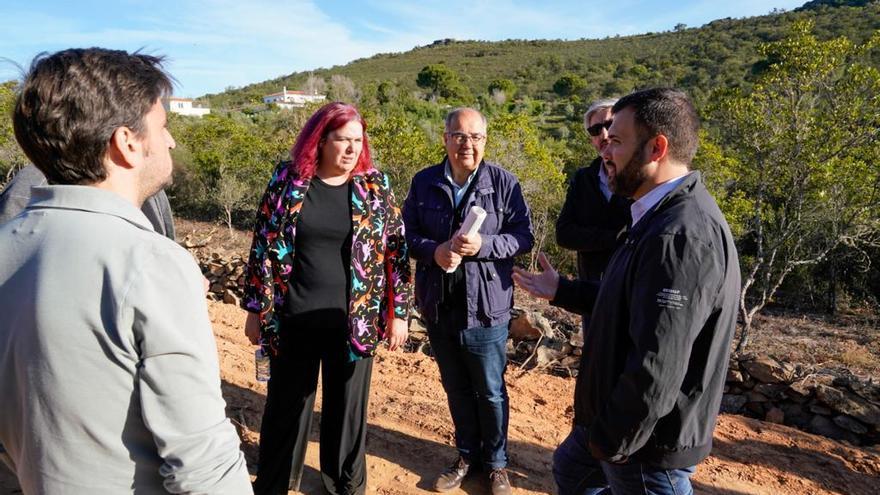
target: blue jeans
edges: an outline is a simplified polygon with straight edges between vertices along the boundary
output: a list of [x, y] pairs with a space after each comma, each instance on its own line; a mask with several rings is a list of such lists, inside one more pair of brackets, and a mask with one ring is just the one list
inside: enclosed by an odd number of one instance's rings
[[582, 426], [575, 425], [568, 437], [555, 450], [553, 462], [553, 473], [557, 486], [559, 495], [689, 495], [693, 494], [689, 477], [695, 472], [695, 467], [679, 469], [665, 469], [638, 463], [614, 464], [594, 459], [589, 450], [587, 430]]
[[440, 315], [438, 324], [428, 324], [428, 333], [432, 349], [440, 371], [442, 384], [446, 393], [449, 407], [454, 426], [456, 447], [463, 458], [470, 463], [482, 463], [490, 469], [504, 468], [507, 464], [507, 437], [509, 417], [509, 402], [504, 377], [507, 359], [506, 352], [506, 343], [508, 336], [508, 323], [494, 327], [456, 328], [453, 318], [448, 315]]

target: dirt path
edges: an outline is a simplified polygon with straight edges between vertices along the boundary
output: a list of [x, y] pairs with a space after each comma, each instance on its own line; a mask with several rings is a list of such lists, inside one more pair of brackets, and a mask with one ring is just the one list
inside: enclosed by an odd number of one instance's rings
[[[696, 493], [720, 495], [766, 494], [772, 495], [832, 494], [873, 495], [880, 493], [880, 452], [852, 447], [788, 427], [725, 414], [719, 420], [712, 456], [698, 467], [694, 482]], [[432, 359], [424, 355], [383, 352], [376, 358], [370, 402], [368, 444], [369, 492], [386, 494], [427, 493], [433, 475], [455, 457], [450, 420], [436, 365]], [[510, 430], [511, 480], [517, 494], [554, 493], [551, 471], [552, 451], [568, 432], [572, 417], [573, 380], [536, 373], [521, 374], [509, 367], [507, 376], [511, 405]], [[237, 415], [248, 426], [243, 435], [250, 444], [246, 447], [249, 460], [254, 461], [258, 427], [264, 390], [253, 378], [250, 349], [241, 333], [244, 316], [239, 309], [212, 302], [212, 311], [229, 405], [233, 418]], [[315, 427], [309, 448], [302, 489], [303, 493], [320, 493], [317, 435]], [[456, 493], [479, 494], [489, 493], [481, 478], [468, 480]]]
[[[699, 466], [693, 482], [697, 493], [719, 495], [742, 495], [751, 494], [790, 495], [813, 494], [872, 495], [880, 494], [880, 451], [857, 448], [783, 426], [725, 414], [719, 419], [712, 456]], [[375, 361], [370, 405], [368, 443], [368, 493], [411, 494], [428, 492], [432, 476], [454, 458], [451, 424], [434, 360], [424, 355], [381, 352]], [[537, 373], [521, 374], [511, 366], [507, 375], [511, 405], [510, 432], [511, 480], [516, 494], [554, 493], [551, 471], [552, 450], [567, 434], [571, 420], [574, 380]], [[265, 386], [253, 380], [252, 350], [241, 333], [245, 313], [232, 306], [209, 302], [215, 330], [229, 415], [239, 426], [249, 464], [254, 465]], [[318, 463], [317, 421], [312, 431], [301, 492], [311, 494], [321, 493]], [[488, 494], [487, 483], [475, 475], [453, 494]], [[0, 494], [18, 493], [14, 478], [4, 471], [0, 476]]]

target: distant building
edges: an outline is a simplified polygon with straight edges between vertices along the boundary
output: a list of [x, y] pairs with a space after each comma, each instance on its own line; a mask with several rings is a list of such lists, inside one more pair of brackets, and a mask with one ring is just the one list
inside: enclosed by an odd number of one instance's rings
[[166, 111], [184, 115], [200, 117], [210, 113], [210, 109], [194, 102], [194, 100], [186, 98], [169, 97], [163, 99], [163, 105]]
[[285, 86], [282, 91], [264, 96], [262, 101], [267, 104], [273, 104], [286, 109], [303, 107], [308, 103], [322, 102], [326, 100], [326, 95], [316, 94], [307, 94], [303, 91], [288, 91]]

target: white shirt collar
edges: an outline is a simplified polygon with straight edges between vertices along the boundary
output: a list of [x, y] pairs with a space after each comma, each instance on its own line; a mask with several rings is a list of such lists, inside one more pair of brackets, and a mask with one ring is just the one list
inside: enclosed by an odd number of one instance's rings
[[676, 187], [690, 172], [681, 176], [669, 180], [657, 186], [631, 205], [632, 226], [636, 225], [640, 219], [664, 197]]
[[459, 186], [453, 178], [450, 161], [449, 163], [448, 157], [445, 162], [444, 173], [445, 177], [451, 186], [454, 196], [454, 203], [457, 208], [464, 195], [474, 178], [479, 167], [470, 174], [463, 185]]

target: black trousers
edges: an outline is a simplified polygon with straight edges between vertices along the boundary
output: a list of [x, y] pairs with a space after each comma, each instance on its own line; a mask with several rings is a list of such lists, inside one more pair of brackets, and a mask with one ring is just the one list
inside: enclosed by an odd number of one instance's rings
[[320, 436], [320, 467], [323, 483], [328, 493], [335, 495], [364, 494], [366, 483], [366, 469], [365, 450], [367, 410], [372, 363], [371, 358], [348, 362], [339, 350], [339, 333], [316, 330], [308, 333], [331, 337], [333, 344], [327, 345], [327, 338], [288, 338], [278, 357], [272, 358], [271, 373], [260, 434], [259, 461], [254, 489], [256, 495], [287, 493], [292, 479], [298, 480], [302, 472], [315, 399], [319, 370], [322, 378], [322, 406]]

